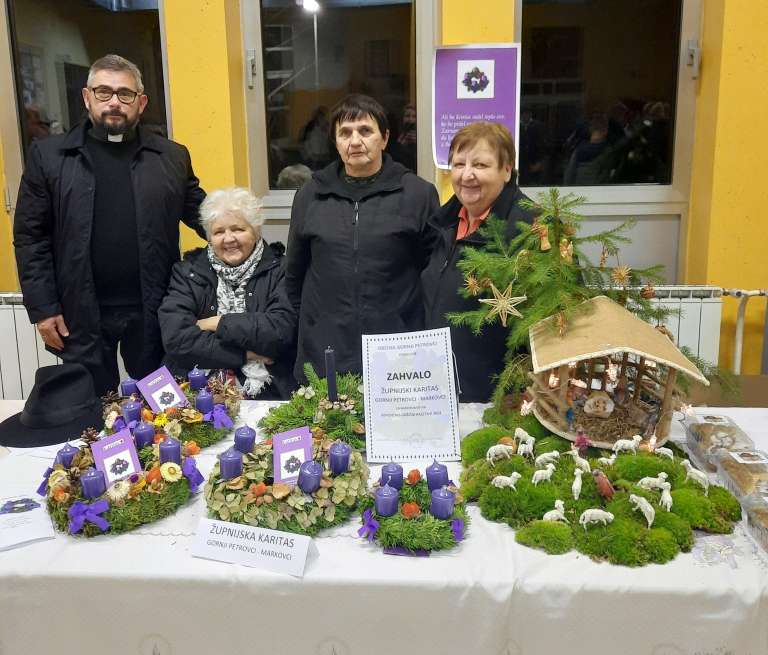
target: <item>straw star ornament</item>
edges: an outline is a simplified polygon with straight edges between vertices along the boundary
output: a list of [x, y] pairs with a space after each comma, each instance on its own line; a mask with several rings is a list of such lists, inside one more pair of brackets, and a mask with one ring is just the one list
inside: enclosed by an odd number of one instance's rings
[[509, 284], [503, 293], [498, 290], [492, 283], [490, 288], [495, 298], [481, 299], [479, 302], [489, 305], [491, 308], [487, 316], [488, 320], [497, 314], [500, 318], [503, 327], [507, 327], [507, 318], [511, 315], [519, 318], [523, 318], [522, 314], [516, 309], [516, 306], [526, 301], [528, 296], [512, 297], [512, 284]]

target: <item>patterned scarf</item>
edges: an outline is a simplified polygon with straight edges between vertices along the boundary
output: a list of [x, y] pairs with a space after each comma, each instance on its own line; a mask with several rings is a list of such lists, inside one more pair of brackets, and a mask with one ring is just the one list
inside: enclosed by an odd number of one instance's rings
[[[264, 242], [261, 238], [249, 257], [242, 263], [236, 266], [231, 266], [217, 258], [210, 243], [207, 250], [208, 259], [218, 279], [217, 290], [218, 315], [246, 312], [246, 288], [262, 257], [264, 250]], [[257, 396], [267, 384], [271, 382], [271, 377], [264, 364], [258, 361], [248, 361], [241, 369], [245, 377], [244, 389], [247, 395], [253, 397]]]

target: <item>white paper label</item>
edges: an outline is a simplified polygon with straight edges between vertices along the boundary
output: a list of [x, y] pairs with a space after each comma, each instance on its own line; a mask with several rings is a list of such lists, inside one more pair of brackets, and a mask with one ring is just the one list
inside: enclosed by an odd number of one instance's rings
[[197, 530], [192, 548], [192, 556], [264, 569], [299, 577], [303, 577], [309, 546], [312, 540], [308, 536], [209, 519], [201, 519]]
[[460, 443], [453, 362], [449, 328], [397, 334], [363, 335], [363, 371], [365, 398], [367, 458], [369, 462], [426, 460], [453, 461], [460, 459]]

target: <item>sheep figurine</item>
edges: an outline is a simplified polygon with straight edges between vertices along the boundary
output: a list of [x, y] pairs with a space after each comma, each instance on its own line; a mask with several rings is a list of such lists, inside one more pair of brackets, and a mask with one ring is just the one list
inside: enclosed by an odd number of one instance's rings
[[516, 427], [514, 434], [515, 439], [519, 442], [530, 443], [534, 446], [536, 439], [530, 435], [527, 431], [520, 427]]
[[614, 454], [609, 457], [602, 457], [598, 458], [598, 463], [603, 466], [612, 466], [615, 462], [617, 456], [615, 452]]
[[547, 464], [545, 469], [535, 471], [532, 478], [532, 482], [534, 486], [537, 486], [539, 482], [546, 481], [551, 481], [551, 477], [555, 469], [555, 465], [551, 463]]
[[704, 495], [708, 496], [709, 479], [706, 474], [694, 468], [691, 464], [689, 460], [685, 459], [681, 462], [687, 473], [685, 480], [692, 480], [704, 488]]
[[664, 447], [659, 447], [654, 449], [654, 452], [658, 455], [667, 458], [674, 462], [674, 455], [672, 450], [668, 448]]
[[577, 467], [574, 471], [574, 480], [572, 486], [572, 491], [574, 500], [578, 501], [581, 492], [582, 486], [582, 477], [583, 471]]
[[629, 499], [630, 503], [634, 505], [634, 510], [640, 510], [646, 520], [650, 530], [655, 518], [655, 510], [651, 504], [645, 498], [634, 494], [630, 494]]
[[554, 463], [559, 460], [560, 454], [556, 449], [551, 451], [540, 455], [535, 459], [535, 467], [542, 467], [549, 463]]
[[636, 483], [640, 488], [648, 490], [658, 489], [662, 489], [662, 485], [666, 483], [668, 476], [666, 472], [662, 471], [658, 473], [658, 477], [645, 477], [641, 479]]
[[585, 531], [586, 531], [588, 524], [597, 523], [601, 523], [605, 526], [614, 520], [614, 514], [598, 508], [592, 508], [584, 511], [579, 518], [579, 524], [583, 526]]
[[591, 467], [588, 461], [580, 456], [575, 448], [567, 452], [572, 456], [575, 466], [580, 469], [584, 472], [589, 473], [591, 472]]
[[660, 500], [659, 505], [663, 507], [667, 512], [670, 512], [672, 507], [673, 501], [670, 490], [671, 490], [671, 483], [665, 482], [662, 486], [662, 491]]
[[642, 440], [642, 435], [635, 435], [630, 439], [619, 439], [613, 444], [612, 451], [617, 454], [621, 452], [631, 452], [636, 455], [637, 446], [638, 447]]
[[522, 477], [519, 472], [513, 472], [508, 476], [496, 476], [491, 480], [491, 485], [497, 488], [510, 488], [516, 492], [516, 484]]
[[494, 465], [495, 460], [504, 458], [509, 459], [515, 454], [515, 450], [513, 446], [502, 444], [496, 444], [489, 448], [486, 454], [486, 459], [489, 464]]
[[553, 522], [562, 521], [566, 523], [570, 523], [564, 514], [564, 504], [562, 500], [556, 499], [554, 505], [555, 509], [546, 512], [542, 518], [543, 521], [549, 521]]
[[518, 447], [517, 454], [524, 457], [528, 457], [533, 458], [533, 443], [529, 442], [521, 442]]

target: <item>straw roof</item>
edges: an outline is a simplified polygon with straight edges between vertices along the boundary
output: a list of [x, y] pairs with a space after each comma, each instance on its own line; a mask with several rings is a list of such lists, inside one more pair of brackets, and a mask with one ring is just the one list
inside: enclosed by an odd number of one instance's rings
[[674, 368], [707, 385], [708, 381], [695, 365], [683, 355], [668, 337], [606, 296], [598, 296], [583, 303], [592, 306], [588, 311], [578, 313], [569, 323], [565, 335], [561, 338], [553, 324], [554, 316], [535, 323], [529, 331], [533, 368], [535, 374], [570, 363], [620, 353], [631, 353]]

